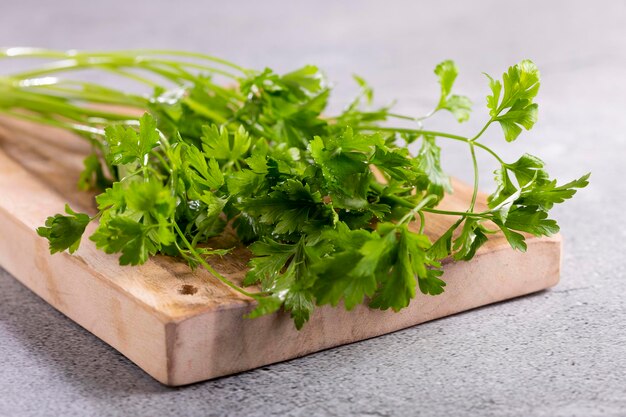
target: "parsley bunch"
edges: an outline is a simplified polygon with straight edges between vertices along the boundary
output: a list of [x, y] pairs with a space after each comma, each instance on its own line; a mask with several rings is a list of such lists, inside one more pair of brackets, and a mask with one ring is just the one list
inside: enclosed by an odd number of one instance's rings
[[[66, 213], [50, 217], [37, 233], [49, 240], [51, 252], [77, 250], [88, 223], [98, 221], [97, 229], [89, 238], [105, 253], [117, 254], [121, 265], [139, 265], [158, 253], [178, 257], [194, 268], [200, 265], [231, 288], [257, 301], [250, 318], [283, 309], [289, 312], [299, 330], [317, 305], [342, 303], [349, 310], [366, 300], [372, 308], [401, 310], [420, 292], [436, 296], [445, 290], [441, 260], [450, 256], [457, 260], [470, 260], [491, 234], [501, 231], [514, 249], [526, 251], [525, 233], [543, 237], [558, 232], [558, 224], [548, 216], [549, 210], [587, 185], [589, 174], [563, 185], [550, 178], [541, 159], [528, 154], [508, 163], [479, 139], [492, 124], [500, 124], [505, 141], [511, 142], [536, 123], [538, 106], [534, 101], [540, 86], [539, 70], [529, 59], [510, 67], [499, 81], [489, 76], [488, 121], [478, 133], [470, 137], [425, 130], [422, 121], [440, 111], [450, 112], [459, 123], [468, 120], [472, 104], [467, 97], [452, 93], [458, 70], [453, 61], [444, 61], [434, 69], [442, 91], [433, 112], [421, 118], [395, 114], [390, 107], [371, 109], [373, 91], [363, 79], [355, 77], [361, 92], [339, 115], [325, 114], [331, 89], [320, 69], [310, 65], [282, 75], [271, 70], [253, 71], [211, 56], [175, 51], [64, 52], [25, 48], [2, 49], [1, 56], [48, 58], [51, 62], [35, 69], [0, 78], [0, 111], [16, 117], [71, 130], [93, 144], [78, 185], [83, 189], [98, 189], [96, 216], [79, 213], [66, 206]], [[450, 180], [441, 167], [438, 140], [457, 140], [466, 143], [474, 166], [474, 193], [466, 211], [456, 212], [436, 209], [444, 194], [451, 191]], [[241, 286], [232, 282], [212, 268], [210, 258], [229, 252], [209, 245], [210, 239], [232, 233], [250, 252], [249, 270]], [[58, 78], [57, 74], [84, 69], [105, 71], [150, 86], [152, 94], [140, 95], [89, 82]], [[478, 177], [476, 151], [486, 151], [501, 164], [495, 174], [496, 190], [488, 199], [488, 211], [475, 211]], [[426, 212], [455, 217], [457, 221], [433, 242], [424, 233]], [[390, 126], [392, 120], [410, 121], [415, 128]], [[419, 141], [419, 149], [414, 156], [406, 146]], [[131, 109], [141, 109], [144, 114], [138, 118]]]

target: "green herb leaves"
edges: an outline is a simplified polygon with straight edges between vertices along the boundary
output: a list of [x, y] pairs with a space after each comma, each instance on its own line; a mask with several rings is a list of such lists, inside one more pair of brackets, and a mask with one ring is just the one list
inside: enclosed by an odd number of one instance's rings
[[153, 117], [146, 113], [140, 120], [140, 128], [138, 133], [134, 128], [116, 124], [109, 125], [105, 129], [106, 134], [105, 138], [109, 148], [107, 155], [107, 160], [113, 165], [121, 165], [136, 162], [142, 165], [147, 164], [146, 156], [159, 141], [158, 133], [156, 130], [156, 123]]
[[[37, 232], [49, 241], [51, 253], [77, 249], [90, 220], [100, 220], [90, 239], [104, 252], [118, 255], [121, 265], [139, 265], [158, 253], [179, 257], [193, 268], [201, 266], [230, 288], [257, 301], [248, 318], [286, 310], [299, 330], [312, 317], [315, 306], [329, 304], [350, 310], [365, 302], [372, 308], [401, 310], [419, 295], [440, 295], [445, 289], [442, 260], [470, 261], [493, 234], [502, 233], [514, 250], [526, 251], [526, 234], [542, 236], [558, 233], [558, 225], [548, 212], [587, 185], [589, 174], [562, 185], [550, 177], [542, 160], [527, 153], [513, 163], [505, 163], [495, 151], [479, 140], [488, 127], [497, 121], [508, 143], [536, 124], [538, 108], [535, 100], [540, 84], [539, 70], [527, 59], [509, 68], [500, 81], [489, 77], [488, 122], [476, 135], [468, 136], [424, 130], [421, 123], [441, 110], [449, 111], [459, 123], [468, 120], [472, 106], [469, 98], [452, 93], [459, 68], [448, 59], [435, 67], [441, 93], [433, 111], [421, 117], [396, 114], [387, 106], [371, 110], [373, 90], [362, 78], [354, 76], [360, 90], [344, 111], [332, 116], [327, 109], [330, 87], [320, 69], [310, 65], [282, 75], [270, 70], [252, 71], [210, 56], [208, 61], [220, 67], [189, 66], [182, 51], [169, 60], [150, 56], [127, 60], [137, 54], [122, 51], [107, 56], [108, 67], [122, 75], [134, 73], [134, 64], [147, 63], [140, 69], [179, 87], [170, 91], [159, 85], [150, 99], [90, 83], [85, 91], [53, 92], [58, 115], [28, 101], [31, 92], [40, 97], [50, 93], [34, 84], [19, 91], [22, 107], [44, 122], [80, 132], [94, 147], [80, 179], [80, 187], [103, 190], [96, 198], [98, 212], [93, 218], [66, 208], [66, 213], [50, 217]], [[474, 170], [474, 192], [466, 211], [438, 210], [437, 205], [453, 187], [442, 167], [440, 141], [449, 139], [467, 144]], [[257, 285], [260, 291], [249, 291], [225, 278], [205, 258], [225, 255], [230, 251], [208, 247], [214, 236], [231, 243], [233, 235], [252, 252], [243, 286]], [[498, 161], [494, 192], [489, 196], [486, 209], [478, 212], [477, 187], [480, 172], [476, 152], [485, 151]], [[95, 104], [99, 102], [145, 110], [142, 117], [100, 111], [76, 103]], [[452, 217], [449, 229], [434, 237], [426, 214]], [[87, 66], [106, 55], [71, 52], [75, 61]], [[415, 128], [380, 125], [393, 119], [419, 124]], [[235, 81], [220, 87], [217, 82], [222, 76]], [[415, 153], [410, 152], [408, 144], [416, 144]], [[53, 65], [38, 71], [45, 75]]]
[[304, 231], [307, 227], [313, 227], [316, 222], [331, 224], [333, 216], [328, 207], [323, 204], [320, 193], [312, 191], [309, 185], [293, 179], [289, 179], [274, 187], [266, 197], [258, 197], [244, 204], [244, 209], [248, 214], [257, 218], [260, 223], [273, 226], [273, 234], [291, 234]]
[[[255, 256], [250, 262], [251, 268], [246, 278], [246, 284], [260, 283], [262, 290], [274, 293], [285, 302], [285, 309], [291, 312], [298, 329], [309, 316], [314, 303], [338, 305], [341, 300], [349, 311], [366, 298], [371, 298], [370, 306], [374, 308], [399, 310], [407, 306], [414, 297], [417, 286], [425, 294], [436, 295], [443, 292], [445, 284], [439, 277], [442, 273], [440, 264], [426, 251], [431, 246], [428, 237], [410, 231], [405, 224], [380, 223], [375, 231], [351, 230], [345, 223], [341, 222], [334, 228], [326, 228], [320, 238], [307, 243], [303, 237], [296, 244], [282, 244], [269, 239], [255, 243], [250, 247]], [[269, 305], [261, 303], [258, 308], [265, 311]]]
[[376, 271], [380, 287], [369, 305], [374, 308], [400, 310], [408, 305], [415, 295], [416, 284], [419, 282], [420, 291], [433, 295], [442, 293], [445, 283], [437, 277], [443, 273], [439, 270], [430, 268], [439, 268], [440, 264], [429, 257], [426, 251], [430, 246], [430, 241], [426, 236], [410, 232], [406, 225], [381, 224], [378, 229], [382, 235], [380, 240], [368, 248], [364, 255], [368, 257], [378, 258], [370, 261]]
[[85, 214], [74, 212], [66, 203], [65, 211], [69, 216], [65, 216], [60, 214], [50, 217], [46, 220], [45, 227], [40, 227], [36, 230], [39, 235], [48, 239], [51, 253], [61, 252], [67, 250], [71, 253], [75, 252], [79, 247], [81, 239], [86, 227], [90, 221], [90, 217]]
[[125, 189], [119, 184], [97, 199], [99, 206], [104, 208], [99, 226], [90, 239], [95, 242], [97, 247], [108, 253], [121, 253], [120, 264], [125, 265], [136, 265], [145, 263], [149, 256], [155, 255], [160, 250], [174, 242], [175, 237], [171, 226], [169, 222], [175, 208], [176, 202], [167, 189], [157, 182], [130, 182]]
[[452, 189], [449, 178], [444, 172], [441, 166], [440, 157], [441, 149], [436, 145], [435, 138], [431, 136], [424, 136], [417, 158], [417, 166], [427, 177], [427, 188], [430, 193], [443, 197], [444, 192], [452, 192]]
[[488, 204], [494, 214], [493, 221], [498, 225], [513, 248], [524, 251], [526, 247], [523, 235], [513, 231], [525, 232], [538, 236], [548, 236], [558, 232], [559, 228], [556, 222], [548, 218], [548, 212], [553, 206], [573, 197], [577, 190], [588, 185], [589, 174], [563, 185], [558, 186], [556, 180], [550, 180], [549, 175], [544, 168], [544, 162], [532, 155], [526, 154], [512, 164], [504, 164], [496, 172], [495, 180], [497, 185], [497, 190], [488, 197]]
[[510, 142], [516, 139], [522, 131], [522, 127], [528, 130], [532, 128], [537, 120], [538, 106], [533, 101], [540, 87], [540, 74], [534, 63], [529, 60], [525, 60], [510, 68], [504, 75], [502, 83], [489, 77], [492, 94], [487, 97], [487, 106], [493, 121], [497, 121], [501, 125], [506, 140]]
[[336, 206], [349, 209], [362, 209], [367, 206], [367, 193], [372, 174], [368, 163], [375, 149], [376, 141], [382, 145], [382, 139], [353, 133], [352, 129], [348, 128], [340, 137], [330, 137], [325, 141], [318, 136], [310, 143], [309, 149], [316, 164], [321, 171], [329, 192]]
[[436, 110], [444, 109], [451, 112], [460, 123], [468, 120], [470, 116], [472, 102], [467, 97], [458, 95], [451, 94], [453, 84], [458, 74], [458, 69], [455, 63], [449, 59], [441, 63], [436, 67], [434, 72], [438, 77], [441, 88], [441, 93], [439, 102], [437, 106]]
[[212, 158], [219, 160], [226, 166], [237, 164], [242, 160], [249, 149], [251, 144], [251, 139], [247, 131], [241, 126], [232, 134], [224, 127], [219, 128], [214, 124], [210, 126], [203, 126], [203, 133], [201, 138], [203, 151]]
[[119, 259], [120, 265], [137, 265], [145, 263], [150, 255], [155, 255], [160, 247], [155, 239], [150, 237], [151, 228], [130, 218], [122, 216], [118, 216], [110, 219], [100, 226], [90, 239], [95, 242], [97, 247], [109, 254], [118, 253], [122, 253]]
[[[274, 294], [271, 298], [281, 300], [284, 304], [285, 309], [290, 312], [296, 326], [299, 330], [309, 318], [315, 306], [313, 295], [310, 289], [312, 283], [310, 271], [312, 265], [318, 262], [318, 249], [305, 243], [305, 238], [300, 238], [296, 244], [280, 244], [268, 238], [265, 242], [258, 242], [252, 245], [251, 249], [256, 256], [251, 262], [251, 269], [246, 278], [246, 283], [261, 282], [261, 288]], [[258, 306], [264, 312], [277, 304], [276, 302], [262, 303]], [[254, 317], [260, 313], [254, 311], [251, 313]]]

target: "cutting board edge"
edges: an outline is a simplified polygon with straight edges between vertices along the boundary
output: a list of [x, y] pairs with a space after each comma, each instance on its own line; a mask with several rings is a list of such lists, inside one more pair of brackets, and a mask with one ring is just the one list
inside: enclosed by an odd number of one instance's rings
[[[114, 348], [154, 378], [164, 383], [167, 379], [167, 374], [160, 363], [166, 363], [168, 359], [166, 328], [168, 320], [157, 310], [137, 299], [123, 289], [104, 278], [97, 272], [85, 267], [77, 257], [67, 254], [50, 255], [45, 241], [24, 224], [5, 217], [6, 211], [0, 206], [0, 237], [8, 231], [12, 235], [19, 236], [19, 240], [0, 239], [0, 265], [23, 285], [55, 309], [80, 326]], [[34, 260], [31, 264], [19, 263], [19, 257], [13, 256], [18, 249], [20, 253], [34, 253]], [[63, 270], [63, 274], [50, 272], [54, 270]], [[148, 338], [151, 343], [144, 343]], [[30, 233], [24, 232], [25, 227]], [[14, 251], [8, 249], [12, 246]]]

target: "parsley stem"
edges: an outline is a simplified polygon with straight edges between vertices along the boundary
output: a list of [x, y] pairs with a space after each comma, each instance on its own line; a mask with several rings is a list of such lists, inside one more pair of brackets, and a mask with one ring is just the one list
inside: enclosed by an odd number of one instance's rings
[[422, 200], [398, 222], [398, 224], [402, 224], [406, 221], [410, 219], [411, 217], [415, 216], [415, 214], [420, 212], [428, 203], [434, 199], [436, 199], [436, 196], [431, 194]]
[[415, 122], [420, 126], [421, 126], [423, 121], [428, 119], [434, 115], [436, 114], [439, 109], [440, 108], [435, 108], [425, 115], [424, 116], [416, 117], [407, 116], [395, 113], [387, 113], [387, 116], [393, 118], [407, 120]]
[[490, 119], [476, 135], [471, 139], [470, 138], [470, 142], [474, 142], [483, 134], [493, 121], [493, 117], [492, 119]]
[[[438, 209], [424, 207], [419, 210], [421, 211], [435, 214], [456, 216], [477, 217], [487, 217], [492, 212], [488, 211], [479, 213], [471, 213], [459, 211], [440, 210]], [[415, 204], [406, 199], [399, 196], [391, 195], [384, 195], [384, 199], [385, 198], [392, 201], [400, 206], [413, 209], [415, 206]], [[384, 188], [382, 184], [373, 182], [369, 185], [372, 190], [380, 195], [382, 195]]]
[[[412, 116], [407, 116], [399, 114], [393, 113], [387, 113], [387, 116], [390, 117], [398, 119], [413, 121], [415, 121], [418, 119]], [[363, 113], [368, 114], [370, 113], [365, 113], [365, 112]]]
[[6, 104], [2, 102], [4, 98], [0, 97], [0, 107], [23, 108], [33, 111], [47, 114], [51, 113], [59, 115], [75, 120], [82, 120], [92, 117], [109, 120], [121, 120], [134, 119], [137, 117], [128, 115], [89, 108], [76, 106], [62, 99], [51, 96], [30, 91], [23, 91], [18, 88], [11, 88], [6, 94], [10, 95], [10, 99], [6, 99]]
[[[375, 131], [405, 133], [412, 133], [435, 136], [450, 139], [467, 143], [471, 141], [469, 138], [462, 136], [436, 131], [430, 131], [418, 129], [390, 127], [368, 126], [361, 126], [354, 129], [356, 130]], [[475, 146], [484, 150], [493, 156], [496, 160], [502, 164], [504, 164], [504, 162], [495, 151], [483, 144], [478, 142], [474, 142]], [[488, 124], [482, 129], [484, 131], [489, 124]], [[477, 139], [478, 135], [473, 139]]]
[[236, 77], [228, 72], [214, 67], [209, 67], [191, 62], [174, 61], [161, 59], [156, 60], [154, 59], [147, 59], [144, 57], [139, 58], [148, 62], [153, 62], [159, 64], [164, 64], [170, 66], [174, 68], [186, 67], [201, 70], [207, 71], [222, 75], [229, 78], [236, 79]]
[[171, 173], [173, 170], [172, 168], [165, 159], [159, 152], [152, 152], [153, 155], [162, 163], [163, 167]]
[[184, 101], [189, 107], [198, 113], [210, 119], [215, 121], [216, 123], [223, 124], [228, 120], [221, 115], [198, 102], [188, 97]]
[[51, 96], [58, 100], [62, 100], [66, 102], [74, 101], [85, 101], [95, 103], [104, 103], [119, 106], [145, 107], [149, 102], [147, 98], [135, 94], [122, 92], [115, 89], [101, 86], [92, 83], [79, 81], [63, 80], [53, 77], [48, 77], [37, 79], [18, 79], [11, 77], [0, 77], [0, 84], [5, 88], [12, 88], [25, 93], [28, 93], [36, 91], [53, 92]]
[[187, 67], [211, 72], [235, 79], [238, 77], [223, 69], [182, 60], [174, 61], [162, 57], [182, 56], [188, 58], [194, 58], [219, 64], [246, 74], [250, 72], [228, 61], [207, 55], [180, 51], [154, 50], [136, 50], [101, 52], [60, 51], [36, 48], [5, 48], [0, 50], [0, 57], [28, 57], [54, 59], [60, 60], [49, 64], [34, 72], [25, 72], [21, 74], [25, 77], [70, 69], [75, 69], [110, 66], [115, 68], [124, 67], [138, 67], [147, 62], [167, 65], [171, 67]]
[[479, 173], [476, 155], [475, 152], [474, 142], [469, 142], [469, 146], [472, 159], [473, 167], [474, 178], [473, 191], [472, 197], [468, 211], [469, 212], [473, 212], [477, 197], [479, 184]]
[[102, 216], [103, 211], [101, 210], [94, 215], [95, 216], [90, 217], [89, 221], [91, 222], [98, 219]]
[[485, 145], [482, 145], [484, 144], [478, 142], [474, 142], [473, 145], [482, 149], [486, 151], [494, 157], [500, 164], [504, 164], [504, 161], [491, 149]]
[[0, 49], [0, 58], [5, 57], [29, 57], [59, 59], [64, 58], [72, 58], [89, 56], [102, 57], [114, 56], [123, 57], [143, 55], [152, 56], [179, 56], [187, 58], [193, 58], [211, 62], [229, 67], [245, 74], [249, 73], [250, 71], [227, 60], [200, 53], [174, 50], [143, 49], [116, 51], [108, 51], [104, 52], [94, 51], [80, 52], [75, 50], [63, 51], [41, 48], [19, 47], [5, 48]]
[[471, 212], [454, 211], [434, 209], [428, 208], [424, 208], [422, 211], [435, 214], [446, 215], [456, 216], [475, 217], [488, 217], [488, 212], [477, 213]]
[[144, 55], [160, 55], [179, 56], [191, 58], [195, 58], [212, 62], [220, 64], [231, 68], [246, 74], [251, 71], [246, 69], [227, 60], [204, 54], [200, 53], [183, 51], [169, 50], [158, 50], [142, 49], [134, 51], [125, 51], [128, 53], [138, 53]]
[[414, 133], [424, 135], [428, 135], [447, 138], [464, 142], [468, 142], [470, 140], [466, 137], [443, 132], [433, 131], [429, 131], [420, 129], [406, 128], [392, 127], [370, 126], [366, 125], [355, 128], [356, 130], [375, 131], [389, 132], [404, 133]]
[[423, 213], [423, 211], [419, 211], [418, 214], [420, 218], [420, 225], [418, 233], [421, 234], [423, 234], [425, 229], [425, 217]]
[[226, 285], [232, 289], [248, 297], [254, 298], [258, 298], [258, 294], [254, 294], [249, 292], [238, 286], [218, 272], [199, 255], [191, 244], [187, 239], [176, 222], [172, 222], [174, 228], [183, 241], [194, 258], [210, 273], [217, 278]]
[[104, 135], [104, 132], [99, 129], [84, 125], [62, 122], [52, 118], [48, 118], [2, 109], [0, 111], [12, 117], [32, 122], [46, 125], [62, 129], [71, 131], [78, 134], [89, 134]]

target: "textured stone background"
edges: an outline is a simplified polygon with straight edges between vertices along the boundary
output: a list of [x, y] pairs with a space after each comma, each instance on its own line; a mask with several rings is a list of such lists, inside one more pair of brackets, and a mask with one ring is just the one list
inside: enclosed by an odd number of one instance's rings
[[[345, 103], [354, 90], [349, 76], [356, 71], [377, 87], [379, 103], [399, 98], [398, 111], [424, 115], [433, 105], [438, 89], [431, 69], [442, 59], [454, 58], [460, 66], [459, 90], [473, 98], [477, 108], [472, 122], [449, 129], [470, 134], [485, 121], [484, 99], [487, 89], [482, 70], [498, 76], [507, 66], [527, 56], [536, 61], [543, 73], [539, 124], [512, 146], [505, 145], [496, 128], [484, 137], [511, 160], [526, 149], [545, 158], [553, 175], [567, 180], [591, 169], [593, 184], [557, 213], [566, 240], [562, 282], [556, 289], [447, 318], [385, 336], [246, 373], [175, 390], [161, 386], [119, 354], [57, 312], [0, 269], [0, 415], [149, 415], [321, 416], [325, 415], [430, 416], [626, 416], [626, 288], [624, 255], [626, 190], [623, 174], [626, 151], [626, 2], [529, 1], [387, 2], [343, 1], [184, 2], [111, 0], [104, 2], [4, 0], [0, 17], [0, 42], [7, 45], [102, 49], [141, 47], [178, 48], [214, 53], [252, 67], [272, 66], [284, 71], [304, 63], [319, 63], [337, 84], [336, 107]], [[445, 162], [450, 173], [467, 178], [470, 168], [466, 149], [452, 144]], [[490, 190], [492, 166], [485, 157], [480, 181]], [[429, 126], [450, 125], [450, 118], [441, 116]], [[1, 71], [15, 66], [0, 62]]]

